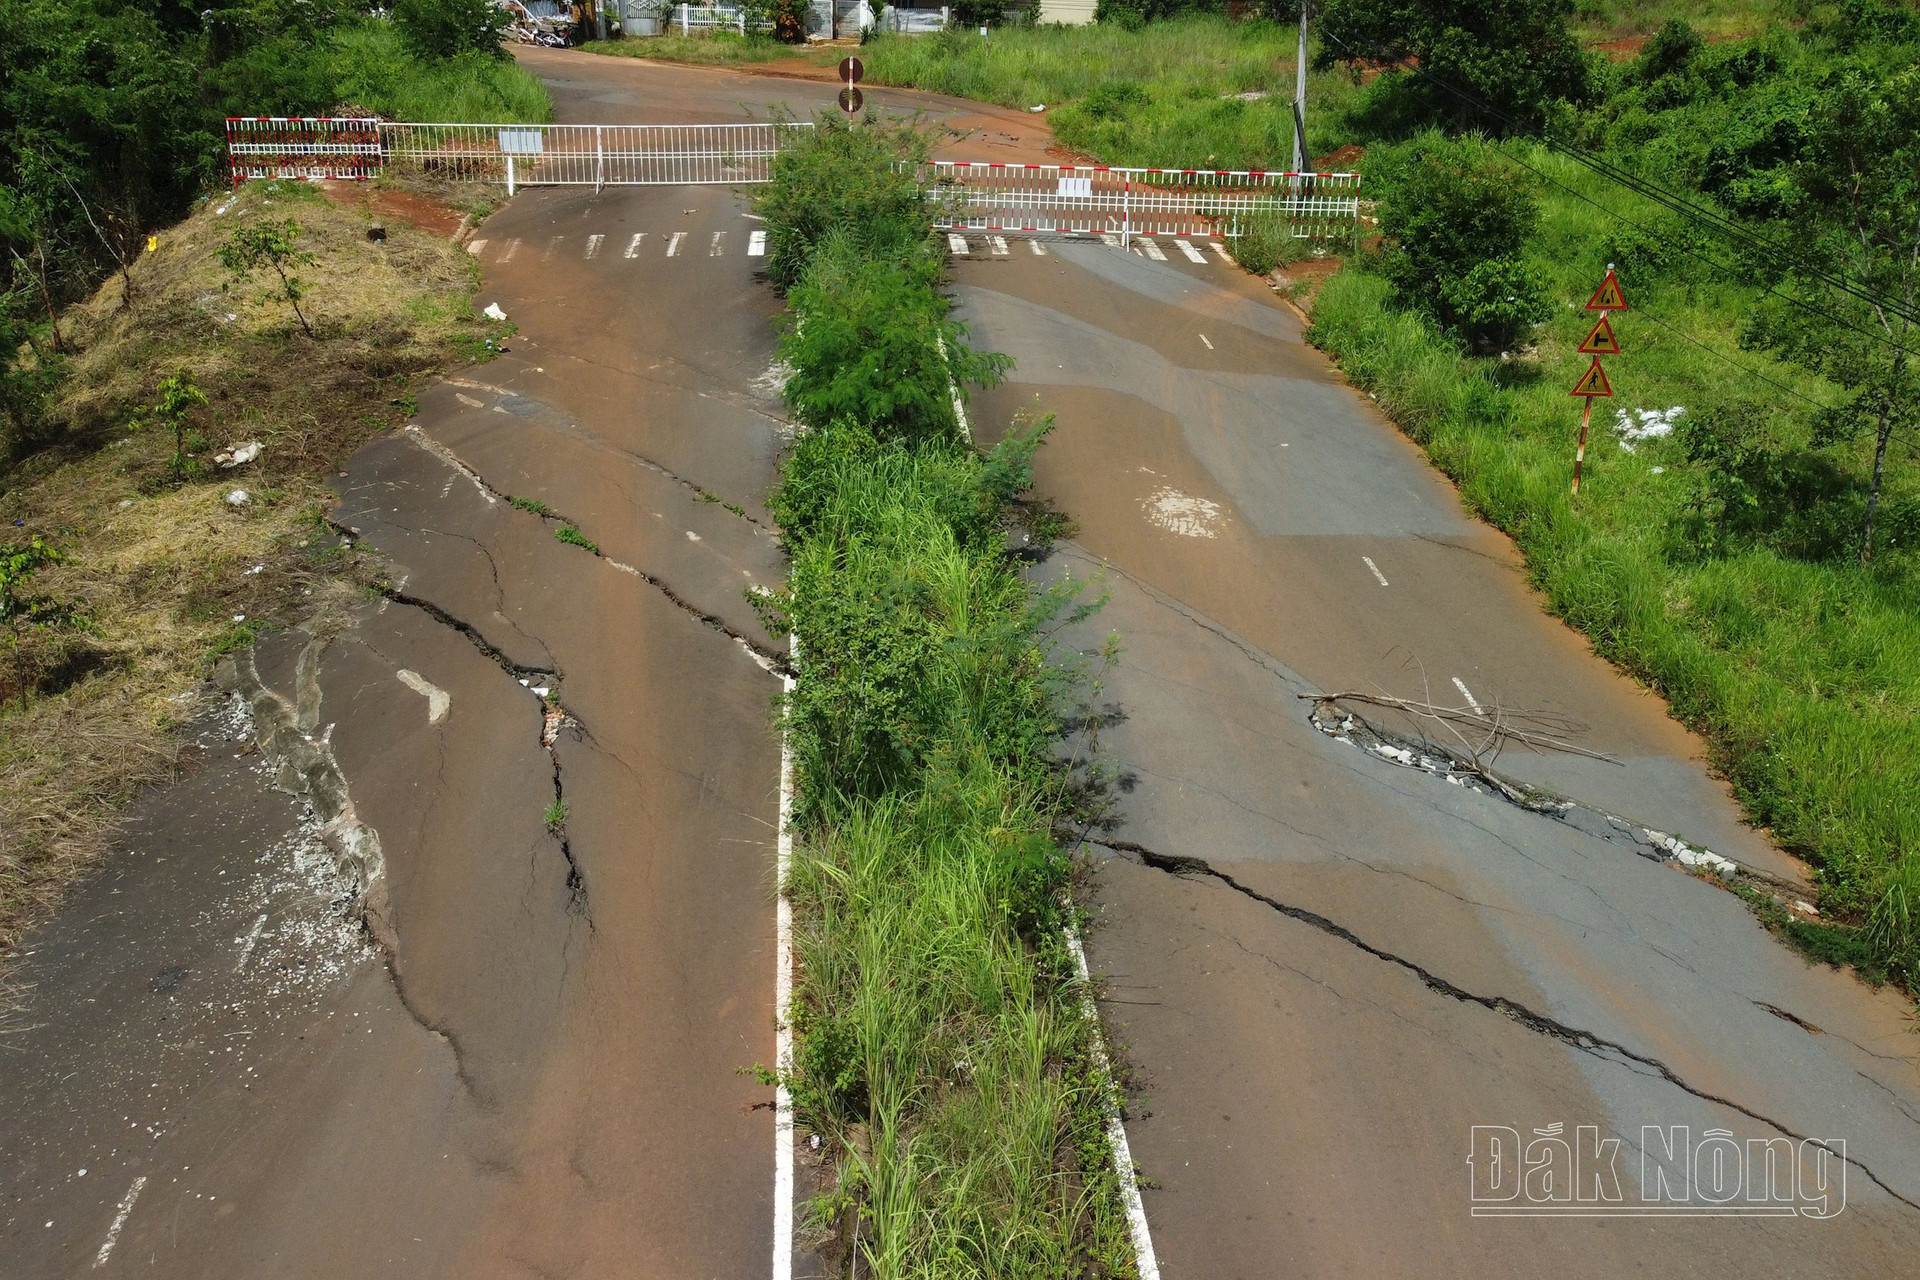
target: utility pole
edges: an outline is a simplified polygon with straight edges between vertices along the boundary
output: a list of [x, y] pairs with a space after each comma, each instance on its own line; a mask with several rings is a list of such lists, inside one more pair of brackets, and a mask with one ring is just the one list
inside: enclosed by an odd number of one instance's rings
[[1307, 39], [1309, 0], [1301, 0], [1299, 24], [1296, 78], [1296, 91], [1293, 103], [1294, 127], [1294, 167], [1296, 172], [1306, 173], [1310, 167], [1307, 145], [1305, 122], [1308, 47]]

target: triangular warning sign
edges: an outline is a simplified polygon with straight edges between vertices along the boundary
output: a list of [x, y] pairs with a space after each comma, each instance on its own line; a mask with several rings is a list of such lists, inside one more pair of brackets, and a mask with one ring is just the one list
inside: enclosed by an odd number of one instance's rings
[[1572, 390], [1571, 395], [1578, 397], [1611, 397], [1612, 393], [1603, 368], [1598, 358], [1595, 358], [1589, 369]]
[[1603, 313], [1598, 322], [1577, 349], [1579, 353], [1598, 355], [1619, 355], [1621, 349], [1611, 326], [1609, 317]]
[[1613, 270], [1609, 269], [1600, 285], [1595, 291], [1586, 306], [1587, 310], [1626, 310], [1627, 306], [1623, 292]]

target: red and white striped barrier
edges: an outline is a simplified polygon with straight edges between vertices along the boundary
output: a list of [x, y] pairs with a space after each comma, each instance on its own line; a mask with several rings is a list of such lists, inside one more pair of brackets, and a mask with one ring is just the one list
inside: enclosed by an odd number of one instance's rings
[[1067, 166], [991, 162], [935, 161], [919, 166], [921, 183], [942, 201], [936, 225], [949, 229], [1007, 232], [1232, 237], [1261, 219], [1286, 221], [1297, 238], [1352, 234], [1358, 219], [1358, 174]]

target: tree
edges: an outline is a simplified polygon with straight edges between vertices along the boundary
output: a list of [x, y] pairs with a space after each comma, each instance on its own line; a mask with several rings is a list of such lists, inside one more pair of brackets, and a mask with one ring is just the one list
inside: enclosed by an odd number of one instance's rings
[[1874, 448], [1859, 550], [1862, 561], [1871, 561], [1889, 443], [1920, 426], [1920, 381], [1911, 350], [1920, 308], [1920, 68], [1910, 68], [1882, 79], [1857, 70], [1846, 70], [1822, 90], [1810, 113], [1800, 157], [1790, 169], [1799, 200], [1793, 210], [1793, 234], [1757, 262], [1797, 297], [1817, 300], [1817, 307], [1795, 306], [1777, 295], [1758, 308], [1741, 338], [1749, 347], [1773, 350], [1821, 374], [1847, 394], [1815, 417], [1816, 441], [1829, 445], [1871, 434]]
[[418, 56], [426, 58], [447, 58], [470, 52], [495, 57], [507, 57], [501, 47], [502, 37], [511, 20], [510, 13], [488, 0], [397, 0], [391, 16], [407, 47]]
[[183, 369], [163, 380], [158, 389], [159, 398], [153, 405], [136, 415], [128, 425], [135, 430], [156, 427], [171, 433], [175, 444], [172, 465], [176, 479], [184, 479], [186, 474], [185, 440], [188, 418], [194, 408], [206, 405], [209, 399]]
[[25, 543], [0, 545], [0, 619], [7, 627], [9, 648], [18, 652], [23, 629], [29, 626], [56, 626], [72, 617], [72, 609], [43, 594], [30, 594], [27, 589], [41, 568], [64, 562], [66, 558], [57, 547], [36, 536]]
[[280, 298], [288, 302], [306, 335], [311, 339], [314, 334], [298, 303], [306, 292], [304, 282], [287, 270], [290, 266], [311, 265], [316, 261], [314, 254], [295, 247], [301, 228], [293, 219], [277, 222], [237, 225], [226, 243], [216, 251], [231, 278], [221, 286], [224, 292], [230, 285], [250, 282], [255, 271], [264, 266], [272, 269], [279, 281], [279, 290], [267, 290], [263, 296]]
[[1381, 228], [1387, 242], [1379, 265], [1401, 307], [1426, 312], [1478, 352], [1498, 351], [1515, 345], [1549, 310], [1537, 277], [1522, 258], [1539, 220], [1532, 191], [1490, 145], [1479, 139], [1452, 140], [1429, 132], [1382, 165]]
[[1595, 88], [1591, 65], [1567, 26], [1573, 0], [1327, 0], [1317, 26], [1322, 41], [1314, 61], [1323, 69], [1339, 62], [1356, 67], [1370, 63], [1400, 64], [1412, 59], [1425, 75], [1402, 86], [1418, 100], [1428, 119], [1481, 129], [1495, 135], [1540, 129], [1549, 105], [1559, 99], [1577, 104], [1590, 100]]

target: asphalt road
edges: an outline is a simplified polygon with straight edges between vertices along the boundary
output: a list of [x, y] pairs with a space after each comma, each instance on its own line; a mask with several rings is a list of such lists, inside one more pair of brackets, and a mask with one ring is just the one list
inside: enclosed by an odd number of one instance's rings
[[[742, 593], [783, 571], [762, 504], [781, 442], [770, 292], [754, 278], [753, 223], [724, 189], [527, 191], [473, 235], [486, 291], [521, 328], [509, 354], [424, 394], [413, 428], [376, 441], [336, 476], [339, 527], [392, 559], [394, 592], [319, 635], [283, 635], [222, 673], [235, 694], [195, 727], [201, 764], [179, 785], [147, 794], [104, 873], [27, 944], [25, 1025], [0, 1041], [0, 1276], [764, 1275], [772, 1237], [772, 1095], [741, 1070], [772, 1058], [774, 742], [768, 726], [779, 640], [762, 632]], [[1165, 1275], [1907, 1274], [1920, 1242], [1920, 1096], [1905, 1005], [1789, 956], [1728, 893], [1658, 862], [1608, 815], [1671, 832], [1789, 880], [1801, 871], [1744, 825], [1692, 739], [1537, 607], [1504, 540], [1472, 522], [1420, 455], [1302, 344], [1296, 318], [1216, 257], [969, 237], [954, 283], [978, 339], [1019, 359], [1014, 382], [974, 401], [975, 424], [990, 439], [1024, 406], [1058, 413], [1037, 479], [1081, 524], [1040, 573], [1100, 574], [1111, 601], [1081, 641], [1122, 634], [1100, 739], [1119, 773], [1090, 948], [1137, 1091], [1128, 1124]], [[1473, 1217], [1470, 1126], [1506, 1126], [1551, 1155], [1551, 1124], [1621, 1139], [1625, 1194], [1638, 1196], [1643, 1124], [1846, 1143], [1820, 1187], [1837, 1216], [1601, 1220]], [[1501, 768], [1584, 803], [1556, 819], [1409, 767], [1310, 725], [1300, 693], [1371, 687], [1451, 701], [1456, 682], [1484, 706], [1558, 711], [1616, 765], [1557, 754], [1502, 759]], [[720, 122], [829, 102], [835, 86], [528, 50], [566, 121]], [[1025, 114], [877, 89], [881, 109], [925, 112], [969, 134], [948, 155], [1039, 159], [1051, 139]], [[1533, 1183], [1518, 1204], [1586, 1208]], [[598, 549], [560, 541], [562, 517]]]
[[[1101, 911], [1089, 954], [1108, 979], [1102, 1009], [1135, 1074], [1128, 1129], [1166, 1277], [1907, 1273], [1920, 1240], [1920, 1081], [1906, 1003], [1790, 955], [1732, 894], [1654, 858], [1645, 829], [1673, 834], [1792, 882], [1805, 872], [1745, 825], [1697, 741], [1539, 606], [1507, 541], [1466, 516], [1446, 480], [1301, 337], [1302, 324], [1259, 283], [1203, 252], [1197, 263], [1166, 239], [1128, 251], [1088, 241], [1031, 246], [974, 234], [954, 260], [955, 291], [978, 345], [1016, 357], [1012, 382], [974, 399], [976, 433], [992, 440], [1018, 412], [1053, 412], [1058, 426], [1036, 460], [1037, 487], [1080, 525], [1040, 572], [1086, 579], [1108, 604], [1072, 641], [1090, 651], [1108, 631], [1124, 645], [1096, 719], [1116, 779], [1107, 829], [1091, 831]], [[1398, 763], [1357, 734], [1317, 729], [1303, 697], [1337, 690], [1553, 714], [1610, 763], [1563, 753], [1503, 752], [1497, 769], [1580, 803], [1560, 816], [1531, 812], [1484, 786]], [[1791, 1136], [1845, 1144], [1845, 1210], [1833, 1216], [1591, 1217], [1594, 1208], [1643, 1207], [1643, 1176], [1702, 1172], [1642, 1134], [1681, 1127], [1707, 1167], [1734, 1144]], [[1510, 1128], [1505, 1184], [1494, 1181], [1493, 1138], [1470, 1167], [1473, 1126]], [[1799, 1148], [1802, 1180], [1770, 1184], [1804, 1209], [1823, 1153]], [[1778, 1212], [1757, 1163], [1734, 1213]], [[1653, 1199], [1711, 1208], [1726, 1178]], [[1594, 1178], [1603, 1162], [1619, 1176], [1619, 1202]], [[1411, 737], [1420, 726], [1380, 716], [1383, 729]]]

